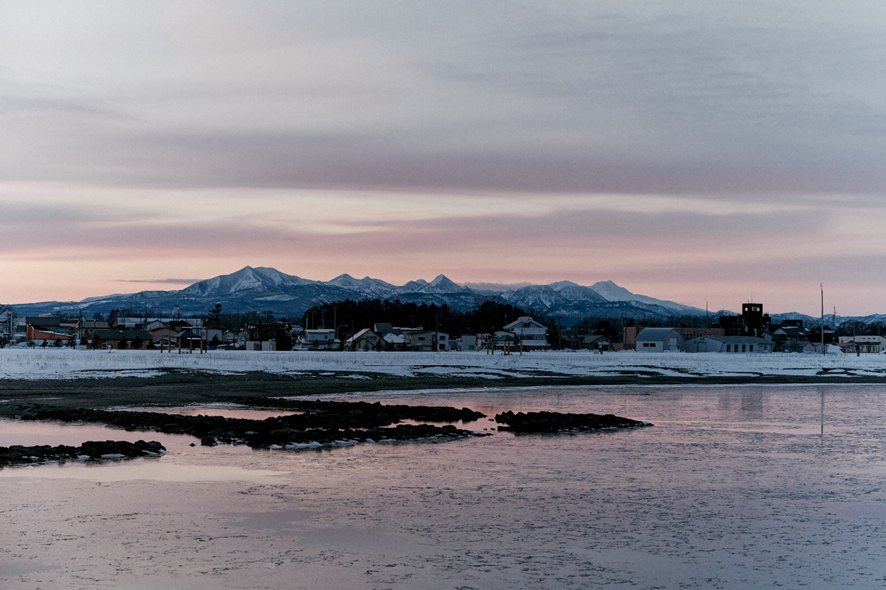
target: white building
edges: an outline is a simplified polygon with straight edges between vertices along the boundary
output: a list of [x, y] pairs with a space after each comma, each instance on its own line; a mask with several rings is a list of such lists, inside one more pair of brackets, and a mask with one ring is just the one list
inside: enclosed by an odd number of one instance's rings
[[638, 352], [674, 352], [681, 351], [684, 340], [682, 334], [677, 330], [673, 328], [645, 328], [637, 334], [636, 343], [636, 348]]
[[340, 341], [335, 337], [335, 330], [331, 329], [309, 329], [304, 331], [304, 339], [302, 344], [310, 350], [339, 350]]
[[476, 335], [463, 335], [455, 341], [455, 348], [459, 351], [474, 351], [478, 350], [478, 339]]
[[747, 336], [718, 336], [704, 335], [685, 342], [682, 349], [686, 352], [750, 353], [767, 353], [773, 351], [774, 345], [772, 341], [757, 337]]
[[878, 335], [856, 335], [854, 336], [840, 336], [838, 340], [840, 348], [849, 353], [867, 354], [871, 353], [876, 354], [886, 351], [886, 338]]
[[550, 345], [547, 340], [547, 328], [542, 324], [529, 316], [523, 316], [517, 320], [503, 327], [503, 330], [512, 334], [515, 338], [516, 346], [522, 346], [524, 350], [529, 350], [548, 349]]

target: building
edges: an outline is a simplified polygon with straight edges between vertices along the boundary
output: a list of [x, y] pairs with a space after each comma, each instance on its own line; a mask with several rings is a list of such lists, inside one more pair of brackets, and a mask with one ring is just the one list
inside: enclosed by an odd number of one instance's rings
[[310, 350], [339, 350], [341, 343], [336, 337], [335, 330], [323, 328], [317, 329], [308, 329], [304, 331], [303, 340], [301, 344], [306, 348]]
[[636, 350], [639, 352], [677, 352], [682, 350], [684, 340], [682, 335], [676, 328], [645, 328], [639, 332], [636, 338]]
[[416, 351], [445, 351], [449, 349], [449, 335], [445, 333], [433, 330], [415, 329], [416, 330], [401, 328], [402, 334], [407, 338], [407, 348]]
[[28, 343], [38, 346], [61, 346], [72, 342], [74, 338], [74, 330], [72, 322], [68, 322], [59, 316], [49, 315], [44, 316], [26, 317], [26, 336]]
[[455, 346], [456, 350], [461, 351], [474, 351], [478, 350], [478, 337], [475, 335], [463, 335], [455, 341]]
[[368, 328], [364, 328], [345, 340], [345, 349], [351, 351], [372, 351], [379, 350], [384, 347], [384, 341], [380, 335]]
[[92, 349], [104, 349], [108, 348], [121, 349], [145, 349], [152, 345], [152, 338], [150, 332], [143, 330], [96, 329], [90, 335], [87, 346]]
[[715, 336], [705, 335], [690, 340], [684, 343], [683, 350], [691, 353], [702, 352], [733, 353], [764, 353], [773, 352], [774, 342], [753, 336]]
[[550, 345], [547, 340], [547, 327], [535, 320], [530, 316], [522, 316], [515, 321], [504, 326], [503, 330], [512, 334], [516, 341], [517, 346], [527, 351], [532, 350], [549, 349]]
[[726, 336], [762, 336], [770, 331], [771, 318], [768, 314], [763, 313], [763, 305], [759, 303], [744, 303], [742, 306], [742, 311], [741, 315], [735, 316], [719, 316], [719, 327], [723, 329]]
[[602, 351], [606, 351], [611, 350], [612, 343], [606, 336], [598, 334], [591, 334], [583, 337], [578, 347], [583, 350]]
[[886, 351], [886, 338], [876, 335], [857, 335], [853, 336], [839, 336], [837, 345], [847, 353], [854, 354], [879, 354]]
[[0, 305], [0, 346], [4, 345], [10, 341], [15, 333], [16, 321], [16, 316], [12, 307], [7, 305]]

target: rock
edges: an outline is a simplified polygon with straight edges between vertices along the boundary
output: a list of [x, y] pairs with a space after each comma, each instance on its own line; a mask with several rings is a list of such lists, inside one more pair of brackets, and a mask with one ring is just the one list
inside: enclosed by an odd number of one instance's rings
[[39, 445], [27, 447], [15, 445], [8, 448], [0, 447], [0, 467], [25, 464], [41, 463], [49, 461], [62, 461], [77, 459], [96, 460], [102, 458], [131, 458], [147, 456], [156, 456], [165, 454], [166, 450], [161, 443], [154, 441], [146, 442], [141, 440], [134, 443], [123, 441], [88, 441], [77, 447], [62, 445], [54, 447], [47, 445]]
[[505, 426], [499, 426], [498, 430], [522, 433], [550, 433], [574, 431], [595, 431], [607, 429], [633, 428], [653, 425], [649, 423], [616, 416], [611, 414], [602, 415], [590, 414], [575, 414], [551, 412], [543, 412], [515, 413], [508, 411], [495, 416], [495, 421]]

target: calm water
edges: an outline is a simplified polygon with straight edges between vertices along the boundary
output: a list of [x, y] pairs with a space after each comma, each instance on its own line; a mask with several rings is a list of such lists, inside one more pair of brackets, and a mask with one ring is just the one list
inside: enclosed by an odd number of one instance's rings
[[[193, 589], [216, 588], [417, 588], [421, 589], [592, 588], [884, 588], [886, 578], [886, 387], [833, 387], [637, 388], [501, 390], [378, 395], [362, 399], [465, 406], [491, 414], [504, 409], [612, 413], [656, 423], [652, 428], [612, 433], [551, 436], [516, 436], [507, 434], [439, 444], [376, 444], [322, 451], [256, 451], [243, 447], [191, 447], [192, 438], [137, 434], [137, 438], [161, 439], [171, 452], [163, 458], [106, 465], [73, 464], [0, 470], [3, 533], [0, 537], [0, 588], [72, 588]], [[1, 445], [8, 443], [22, 425], [0, 422]], [[58, 426], [28, 425], [47, 437]]]

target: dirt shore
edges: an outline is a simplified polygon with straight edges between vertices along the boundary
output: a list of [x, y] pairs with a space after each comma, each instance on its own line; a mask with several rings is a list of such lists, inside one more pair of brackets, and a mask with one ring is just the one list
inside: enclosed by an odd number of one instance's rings
[[380, 391], [400, 391], [422, 389], [530, 387], [545, 386], [580, 386], [595, 387], [619, 385], [692, 385], [853, 384], [886, 383], [886, 377], [872, 376], [847, 377], [811, 376], [727, 376], [705, 377], [658, 376], [575, 377], [541, 374], [523, 377], [506, 377], [498, 379], [451, 376], [442, 377], [428, 376], [401, 377], [379, 374], [363, 374], [361, 378], [314, 373], [295, 377], [257, 372], [233, 375], [191, 371], [169, 371], [160, 376], [53, 380], [0, 380], [0, 415], [5, 414], [3, 407], [11, 402], [48, 403], [62, 407], [85, 407], [100, 408], [127, 405], [173, 405], [221, 402], [236, 397], [316, 396], [330, 394], [346, 395]]

